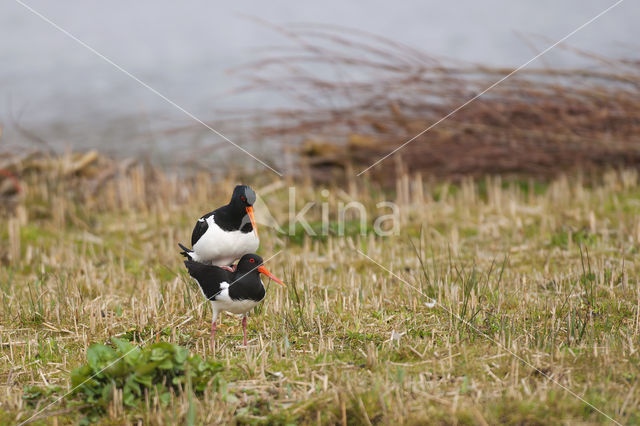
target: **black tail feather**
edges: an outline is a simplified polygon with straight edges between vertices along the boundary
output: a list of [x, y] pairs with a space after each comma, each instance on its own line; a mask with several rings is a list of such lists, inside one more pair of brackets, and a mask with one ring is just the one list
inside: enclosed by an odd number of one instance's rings
[[197, 281], [205, 296], [210, 300], [214, 300], [216, 295], [221, 292], [221, 282], [232, 283], [233, 280], [234, 273], [216, 266], [206, 265], [189, 259], [184, 261], [190, 275], [192, 277]]
[[189, 254], [193, 253], [193, 250], [191, 250], [186, 247], [180, 243], [178, 243], [178, 245], [183, 251], [179, 253], [188, 259], [192, 259], [191, 255]]

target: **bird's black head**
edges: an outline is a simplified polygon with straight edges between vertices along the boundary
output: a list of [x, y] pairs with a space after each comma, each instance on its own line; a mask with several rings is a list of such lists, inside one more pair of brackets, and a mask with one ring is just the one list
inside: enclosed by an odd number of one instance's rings
[[242, 272], [246, 273], [254, 270], [259, 273], [258, 269], [263, 263], [263, 259], [256, 254], [245, 254], [239, 261], [237, 265], [236, 272]]
[[286, 285], [278, 278], [271, 273], [263, 264], [263, 259], [259, 256], [255, 254], [247, 254], [242, 257], [238, 263], [236, 270], [236, 274], [241, 274], [246, 275], [255, 271], [256, 274], [261, 273], [267, 276], [275, 281], [281, 285], [286, 287]]
[[[237, 185], [234, 190], [230, 203], [231, 208], [238, 216], [243, 218], [239, 228], [243, 232], [250, 232], [252, 229], [255, 233], [256, 237], [258, 237], [258, 232], [253, 207], [256, 200], [256, 194], [249, 186], [243, 185]], [[249, 222], [251, 223], [251, 227], [248, 226]]]
[[237, 185], [234, 190], [231, 199], [231, 204], [243, 207], [248, 207], [253, 206], [256, 200], [256, 195], [254, 191], [250, 187], [246, 185]]

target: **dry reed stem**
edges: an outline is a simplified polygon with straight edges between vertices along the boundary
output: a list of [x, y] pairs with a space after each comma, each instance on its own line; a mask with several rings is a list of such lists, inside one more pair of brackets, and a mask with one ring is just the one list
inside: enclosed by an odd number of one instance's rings
[[[263, 92], [288, 100], [282, 107], [234, 112], [245, 122], [255, 121], [255, 139], [286, 142], [301, 158], [303, 173], [306, 166], [314, 178], [325, 183], [342, 174], [335, 172], [352, 166], [359, 172], [419, 133], [514, 69], [463, 63], [444, 58], [435, 58], [418, 50], [384, 38], [341, 27], [320, 25], [293, 25], [289, 27], [273, 27], [290, 39], [292, 46], [261, 50], [262, 57], [235, 70], [248, 81], [237, 92]], [[640, 163], [640, 71], [636, 60], [613, 60], [578, 51], [571, 52], [594, 61], [593, 65], [578, 69], [557, 68], [523, 69], [398, 152], [410, 172], [459, 179], [466, 175], [515, 174], [550, 178], [577, 169], [602, 171], [612, 167], [637, 167]], [[372, 177], [391, 187], [401, 172], [390, 173], [393, 161], [387, 160], [383, 166], [371, 170]]]

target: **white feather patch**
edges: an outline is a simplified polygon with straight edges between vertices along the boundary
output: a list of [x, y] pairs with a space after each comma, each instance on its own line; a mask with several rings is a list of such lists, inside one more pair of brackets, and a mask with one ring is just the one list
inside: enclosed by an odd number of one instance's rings
[[194, 260], [205, 263], [221, 266], [227, 266], [246, 254], [255, 253], [259, 246], [259, 239], [256, 237], [255, 232], [243, 233], [239, 230], [235, 231], [223, 231], [214, 221], [214, 214], [206, 219], [208, 226], [207, 230], [193, 246], [194, 256]]
[[245, 314], [251, 310], [261, 302], [249, 299], [239, 300], [231, 299], [229, 295], [228, 285], [216, 296], [216, 300], [212, 301], [215, 312], [224, 311], [236, 314]]

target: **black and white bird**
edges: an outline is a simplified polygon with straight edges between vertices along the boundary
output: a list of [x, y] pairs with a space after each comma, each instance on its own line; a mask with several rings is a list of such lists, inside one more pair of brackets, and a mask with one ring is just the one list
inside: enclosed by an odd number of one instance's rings
[[247, 346], [246, 322], [247, 314], [265, 298], [266, 290], [260, 278], [260, 273], [264, 274], [278, 283], [286, 287], [284, 283], [272, 274], [264, 267], [262, 258], [255, 254], [246, 254], [239, 261], [234, 271], [212, 265], [206, 265], [189, 259], [184, 262], [190, 274], [198, 283], [203, 294], [211, 303], [213, 314], [211, 330], [211, 344], [213, 348], [215, 341], [216, 323], [219, 312], [224, 311], [242, 315], [243, 337], [244, 346]]
[[197, 222], [193, 230], [191, 239], [192, 249], [187, 248], [181, 244], [182, 254], [189, 259], [209, 265], [224, 266], [229, 266], [237, 259], [246, 254], [256, 252], [259, 246], [259, 237], [254, 215], [253, 206], [256, 200], [256, 194], [248, 185], [239, 185], [234, 188], [230, 203], [202, 216]]

